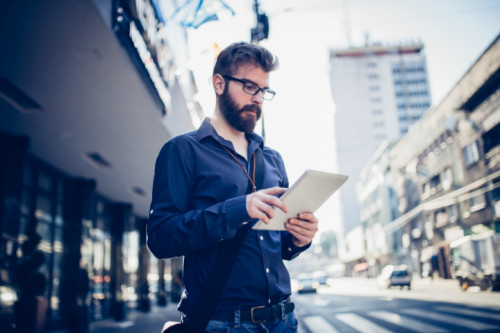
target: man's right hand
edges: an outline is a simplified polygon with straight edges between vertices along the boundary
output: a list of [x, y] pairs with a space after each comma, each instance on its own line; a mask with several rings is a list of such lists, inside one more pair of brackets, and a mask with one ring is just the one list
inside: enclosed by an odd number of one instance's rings
[[246, 202], [246, 208], [248, 213], [251, 218], [259, 219], [265, 223], [268, 224], [274, 216], [273, 208], [276, 207], [280, 208], [283, 212], [287, 213], [288, 210], [285, 204], [275, 195], [284, 193], [287, 189], [279, 187], [275, 187], [271, 188], [265, 189], [247, 195]]

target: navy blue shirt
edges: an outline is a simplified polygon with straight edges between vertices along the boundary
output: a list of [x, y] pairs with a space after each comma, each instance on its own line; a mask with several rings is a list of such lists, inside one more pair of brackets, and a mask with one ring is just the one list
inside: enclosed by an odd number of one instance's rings
[[[163, 146], [156, 161], [151, 208], [147, 228], [149, 250], [158, 258], [168, 258], [184, 256], [184, 280], [186, 291], [179, 305], [179, 310], [189, 315], [197, 302], [201, 290], [209, 275], [217, 253], [216, 246], [222, 240], [234, 237], [238, 229], [247, 223], [256, 223], [249, 216], [246, 209], [246, 192], [249, 180], [242, 168], [221, 146], [228, 148], [250, 172], [253, 154], [259, 145], [263, 150], [265, 169], [262, 189], [276, 186], [288, 187], [288, 181], [283, 161], [279, 153], [263, 145], [263, 139], [255, 133], [248, 134], [248, 161], [235, 151], [232, 143], [219, 136], [207, 118], [199, 129], [173, 138]], [[290, 260], [308, 247], [298, 248], [291, 242], [291, 234], [286, 231], [249, 230], [244, 241], [217, 306], [215, 312], [273, 303], [291, 294], [289, 274], [282, 259]]]

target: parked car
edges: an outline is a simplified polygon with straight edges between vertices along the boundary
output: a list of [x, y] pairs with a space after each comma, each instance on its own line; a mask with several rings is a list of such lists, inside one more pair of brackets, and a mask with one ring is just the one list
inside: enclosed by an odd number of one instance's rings
[[316, 293], [319, 286], [319, 283], [314, 277], [310, 276], [302, 276], [297, 279], [297, 290], [299, 294], [306, 293]]
[[327, 285], [328, 283], [328, 278], [329, 278], [328, 274], [324, 271], [316, 271], [314, 272], [313, 273], [313, 277], [318, 281], [320, 285]]
[[377, 281], [378, 286], [384, 288], [389, 288], [393, 286], [400, 286], [401, 288], [405, 286], [409, 289], [411, 289], [411, 273], [406, 265], [389, 265], [384, 267], [380, 275], [378, 276]]

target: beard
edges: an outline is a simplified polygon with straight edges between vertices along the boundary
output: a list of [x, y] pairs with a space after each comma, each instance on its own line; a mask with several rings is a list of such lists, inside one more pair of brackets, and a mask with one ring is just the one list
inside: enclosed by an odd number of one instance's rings
[[[226, 86], [223, 93], [219, 98], [219, 107], [222, 114], [231, 126], [240, 131], [248, 134], [253, 132], [256, 126], [256, 122], [260, 119], [262, 111], [260, 106], [253, 104], [248, 104], [240, 108], [230, 94]], [[249, 114], [244, 114], [244, 111], [255, 111], [257, 115]]]

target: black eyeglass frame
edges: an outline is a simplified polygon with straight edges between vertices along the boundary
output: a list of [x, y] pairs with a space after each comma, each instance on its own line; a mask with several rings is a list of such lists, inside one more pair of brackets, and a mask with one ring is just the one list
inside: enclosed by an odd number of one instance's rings
[[[256, 83], [250, 80], [244, 79], [240, 79], [230, 76], [225, 75], [221, 75], [224, 79], [228, 80], [232, 80], [243, 84], [242, 88], [244, 92], [248, 94], [253, 96], [257, 95], [261, 90], [262, 92], [262, 98], [267, 101], [270, 101], [275, 97], [276, 93], [274, 90], [267, 88], [262, 88]], [[246, 90], [247, 86], [245, 85], [250, 84], [257, 86], [257, 90], [253, 93]], [[271, 94], [271, 97], [269, 97], [265, 98], [266, 94]]]

